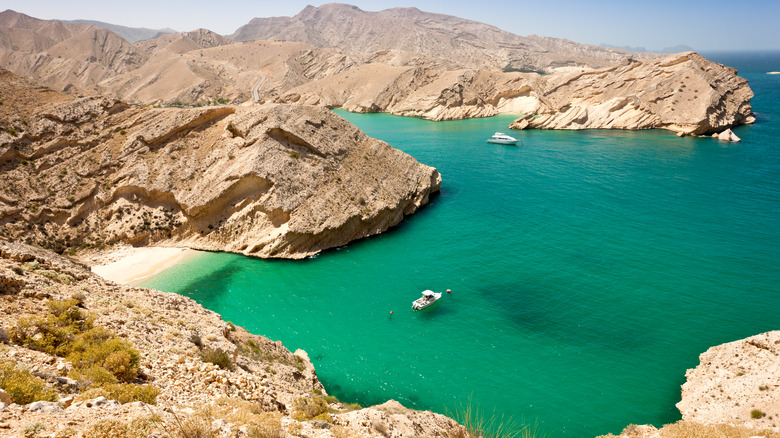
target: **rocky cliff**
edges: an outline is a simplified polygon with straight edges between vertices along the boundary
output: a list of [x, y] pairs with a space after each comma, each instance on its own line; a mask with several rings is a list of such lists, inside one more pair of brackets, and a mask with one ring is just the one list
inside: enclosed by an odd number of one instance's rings
[[712, 347], [700, 355], [698, 367], [686, 371], [686, 382], [682, 387], [682, 397], [677, 406], [685, 420], [708, 424], [726, 423], [757, 429], [768, 429], [780, 433], [780, 331], [772, 331], [744, 339]]
[[500, 113], [523, 114], [511, 127], [515, 129], [535, 128], [540, 129], [666, 129], [682, 134], [709, 134], [754, 121], [750, 101], [753, 94], [746, 80], [738, 76], [735, 70], [707, 60], [694, 52], [684, 53], [653, 60], [630, 60], [602, 69], [585, 69], [542, 76], [534, 73], [508, 73], [482, 70], [452, 69], [418, 60], [405, 63], [396, 61], [402, 54], [390, 52], [374, 58], [371, 62], [319, 79], [313, 79], [282, 94], [277, 100], [344, 108], [356, 112], [388, 112], [393, 114], [439, 120], [492, 116]]
[[526, 114], [511, 126], [516, 129], [532, 128], [545, 129], [640, 129], [663, 128], [685, 135], [711, 134], [735, 126], [754, 122], [750, 102], [753, 94], [746, 81], [733, 69], [707, 60], [694, 52], [688, 52], [648, 61], [627, 61], [609, 68], [544, 77], [538, 89], [531, 87], [522, 102], [512, 102], [512, 97], [504, 104]]
[[[5, 129], [0, 134], [0, 236], [62, 251], [82, 245], [124, 242], [136, 245], [157, 244], [236, 252], [252, 256], [300, 258], [387, 230], [428, 202], [430, 195], [438, 190], [441, 180], [438, 172], [382, 142], [369, 137], [343, 119], [322, 108], [284, 105], [269, 105], [252, 108], [225, 106], [184, 109], [155, 109], [135, 107], [109, 98], [88, 98], [57, 103], [23, 120], [17, 117], [2, 121]], [[10, 102], [12, 94], [1, 94]]]
[[[49, 251], [0, 240], [0, 414], [0, 435], [5, 436], [82, 436], [86, 437], [177, 436], [241, 437], [273, 436], [330, 437], [358, 436], [399, 438], [409, 436], [465, 436], [464, 430], [454, 421], [439, 414], [409, 410], [394, 401], [370, 408], [347, 404], [328, 396], [305, 352], [298, 350], [294, 355], [282, 345], [230, 324], [188, 298], [174, 294], [117, 285], [92, 274], [88, 268]], [[43, 338], [48, 323], [43, 320], [47, 310], [69, 302], [69, 320], [92, 318], [90, 324], [115, 334], [138, 352], [138, 375], [127, 384], [101, 386], [94, 376], [66, 357], [41, 351], [34, 340]], [[146, 388], [145, 401], [124, 400], [131, 388]], [[12, 383], [7, 372], [15, 368], [17, 377], [32, 382], [26, 387]], [[209, 357], [206, 352], [220, 352], [219, 361]], [[42, 394], [50, 401], [33, 401]], [[20, 333], [27, 333], [26, 341], [19, 341]]]
[[[682, 386], [681, 401], [676, 405], [682, 415], [682, 421], [659, 428], [648, 425], [629, 425], [617, 438], [706, 437], [760, 437], [773, 438], [780, 437], [780, 331], [772, 331], [744, 339], [712, 347], [699, 356], [699, 365], [685, 373], [686, 381]], [[611, 434], [601, 438], [615, 438]]]

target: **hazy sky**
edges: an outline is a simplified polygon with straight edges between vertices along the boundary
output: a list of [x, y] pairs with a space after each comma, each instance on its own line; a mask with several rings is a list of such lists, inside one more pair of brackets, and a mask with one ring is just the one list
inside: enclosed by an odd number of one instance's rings
[[[642, 46], [653, 51], [682, 43], [700, 51], [727, 50], [780, 50], [780, 0], [746, 0], [739, 2], [731, 0], [659, 0], [640, 2], [630, 0], [496, 1], [423, 0], [416, 2], [405, 0], [355, 0], [348, 2], [366, 11], [377, 11], [389, 8], [413, 6], [425, 11], [454, 15], [487, 23], [522, 36], [533, 34], [570, 39], [581, 43], [598, 44], [604, 43], [622, 46]], [[41, 19], [88, 19], [134, 27], [160, 28], [169, 27], [179, 31], [187, 31], [202, 27], [223, 34], [230, 34], [254, 17], [287, 16], [295, 15], [308, 4], [318, 6], [324, 3], [301, 0], [272, 1], [258, 0], [133, 0], [120, 2], [101, 0], [2, 0], [0, 9], [12, 9]]]

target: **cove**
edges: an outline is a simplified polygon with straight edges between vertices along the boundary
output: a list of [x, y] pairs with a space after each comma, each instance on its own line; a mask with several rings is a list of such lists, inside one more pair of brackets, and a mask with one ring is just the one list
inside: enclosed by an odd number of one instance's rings
[[[483, 409], [537, 425], [549, 437], [583, 437], [619, 432], [629, 423], [662, 425], [681, 418], [675, 407], [686, 369], [698, 365], [698, 355], [711, 346], [779, 328], [780, 284], [780, 150], [780, 112], [772, 106], [780, 100], [780, 81], [755, 60], [743, 59], [740, 74], [748, 79], [757, 97], [752, 102], [759, 123], [734, 129], [743, 142], [729, 145], [713, 139], [679, 138], [665, 131], [514, 132], [523, 146], [500, 146], [484, 143], [496, 131], [504, 131], [512, 116], [438, 123], [379, 114], [338, 113], [368, 133], [440, 170], [443, 189], [431, 204], [389, 232], [301, 261], [259, 260], [228, 254], [203, 254], [146, 281], [143, 286], [186, 295], [247, 330], [307, 351], [329, 393], [345, 401], [368, 405], [394, 398], [409, 407], [447, 413], [471, 398]], [[409, 308], [423, 289], [450, 290], [435, 307], [414, 314]]]

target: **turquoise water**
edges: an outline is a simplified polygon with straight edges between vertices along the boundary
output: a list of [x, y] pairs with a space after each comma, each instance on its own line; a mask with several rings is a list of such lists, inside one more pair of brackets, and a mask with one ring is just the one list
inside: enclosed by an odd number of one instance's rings
[[[630, 132], [519, 132], [523, 147], [487, 145], [483, 140], [512, 121], [510, 116], [451, 122], [432, 122], [378, 114], [363, 115], [338, 112], [368, 133], [439, 169], [443, 176], [442, 192], [427, 207], [389, 232], [303, 261], [265, 261], [227, 254], [204, 254], [147, 281], [144, 286], [187, 295], [239, 325], [308, 352], [329, 392], [343, 400], [369, 405], [393, 398], [410, 407], [446, 412], [471, 397], [484, 409], [538, 424], [539, 431], [551, 437], [588, 437], [622, 430], [629, 423], [667, 424], [681, 417], [675, 407], [686, 370], [697, 365], [699, 354], [713, 345], [780, 328], [780, 109], [780, 77], [763, 74], [780, 68], [780, 56], [731, 58], [723, 54], [710, 57], [739, 68], [758, 96], [752, 101], [760, 122], [734, 130], [744, 141], [729, 145], [710, 139], [678, 138], [664, 131]], [[434, 308], [413, 314], [408, 308], [423, 289], [445, 290], [452, 289]]]

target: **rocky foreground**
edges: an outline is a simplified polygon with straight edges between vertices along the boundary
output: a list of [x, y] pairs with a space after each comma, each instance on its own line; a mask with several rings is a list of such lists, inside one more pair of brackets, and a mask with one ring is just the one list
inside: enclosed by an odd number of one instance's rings
[[[387, 230], [428, 202], [431, 195], [439, 190], [441, 178], [436, 170], [378, 140], [372, 139], [347, 121], [323, 108], [270, 104], [259, 107], [214, 106], [199, 108], [141, 108], [106, 97], [65, 101], [31, 111], [27, 116], [9, 115], [0, 136], [0, 237], [61, 251], [87, 245], [97, 246], [119, 242], [135, 245], [153, 244], [235, 252], [258, 257], [301, 258]], [[15, 105], [13, 89], [23, 89], [25, 81], [5, 72], [4, 106]]]
[[[327, 395], [304, 351], [290, 352], [281, 344], [246, 332], [183, 296], [113, 284], [91, 273], [88, 268], [49, 251], [0, 240], [0, 383], [8, 392], [0, 390], [0, 436], [114, 437], [163, 436], [255, 437], [262, 436], [341, 437], [354, 436], [394, 437], [421, 436], [464, 436], [463, 428], [449, 418], [429, 412], [411, 411], [392, 401], [370, 408], [344, 404]], [[109, 330], [131, 345], [138, 355], [137, 370], [125, 383], [105, 383], [92, 369], [84, 370], [72, 358], [40, 351], [50, 333], [44, 317], [54, 305], [68, 300], [78, 303], [70, 311], [93, 318], [93, 326]], [[30, 380], [21, 390], [8, 379], [9, 366]], [[33, 392], [45, 402], [28, 398]], [[215, 360], [208, 353], [224, 353]], [[43, 387], [34, 391], [35, 381]]]

